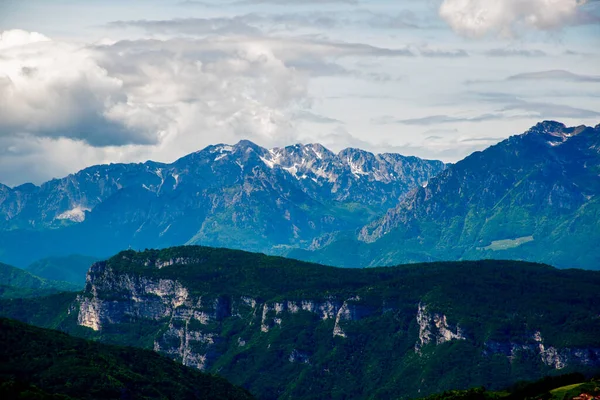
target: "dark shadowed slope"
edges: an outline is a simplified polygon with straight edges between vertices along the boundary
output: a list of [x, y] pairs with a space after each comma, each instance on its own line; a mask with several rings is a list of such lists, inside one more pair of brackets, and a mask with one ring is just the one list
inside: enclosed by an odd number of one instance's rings
[[4, 399], [23, 398], [78, 399], [246, 399], [253, 398], [248, 392], [229, 383], [225, 379], [204, 374], [176, 363], [151, 351], [101, 344], [71, 337], [63, 333], [34, 327], [17, 321], [0, 318], [0, 394]]

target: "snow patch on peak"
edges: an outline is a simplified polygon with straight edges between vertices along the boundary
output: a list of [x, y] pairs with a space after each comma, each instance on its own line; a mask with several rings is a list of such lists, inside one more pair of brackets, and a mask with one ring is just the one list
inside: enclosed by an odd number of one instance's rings
[[229, 145], [216, 145], [209, 151], [212, 153], [229, 153], [233, 151], [233, 147]]
[[298, 170], [297, 165], [298, 164], [295, 164], [290, 167], [283, 167], [281, 168], [287, 171], [292, 175], [297, 178], [299, 178], [297, 175]]
[[266, 166], [270, 168], [271, 169], [273, 169], [275, 165], [275, 161], [272, 159], [268, 159], [264, 157], [261, 156], [260, 158]]
[[316, 150], [315, 147], [316, 146], [311, 146], [311, 149], [312, 151], [319, 160], [322, 160], [323, 158], [323, 157], [322, 153]]
[[369, 175], [369, 173], [362, 170], [362, 168], [355, 163], [349, 158], [351, 157], [347, 157], [347, 163], [351, 169], [351, 173], [357, 177], [366, 176], [364, 175]]
[[91, 209], [85, 207], [79, 206], [75, 206], [75, 207], [60, 214], [55, 218], [61, 220], [69, 220], [73, 222], [82, 223], [85, 219], [85, 211], [91, 211]]

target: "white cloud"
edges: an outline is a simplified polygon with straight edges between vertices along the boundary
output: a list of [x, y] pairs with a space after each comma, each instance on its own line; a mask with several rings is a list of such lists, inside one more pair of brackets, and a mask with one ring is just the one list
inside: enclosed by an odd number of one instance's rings
[[[83, 46], [49, 40], [42, 35], [11, 31], [3, 34], [0, 42], [5, 48], [0, 59], [0, 154], [0, 181], [14, 183], [13, 175], [39, 182], [42, 177], [59, 176], [66, 168], [50, 152], [86, 154], [87, 162], [160, 160], [169, 161], [210, 144], [221, 142], [234, 142], [245, 138], [269, 145], [287, 143], [294, 134], [294, 124], [298, 110], [311, 109], [307, 92], [308, 74], [285, 64], [283, 47], [277, 48], [276, 42], [244, 40], [151, 40], [129, 41]], [[74, 156], [64, 157], [73, 169], [83, 166]], [[42, 170], [25, 167], [34, 158], [46, 167]]]
[[493, 33], [506, 37], [515, 36], [522, 28], [531, 28], [541, 30], [551, 30], [558, 29], [569, 23], [575, 18], [578, 6], [583, 4], [584, 0], [444, 0], [439, 9], [439, 14], [455, 31], [462, 35], [472, 37], [480, 37]]
[[50, 41], [49, 38], [37, 32], [30, 32], [18, 29], [13, 29], [15, 30], [10, 30], [0, 33], [0, 50], [4, 50], [12, 47], [21, 46], [33, 43], [43, 42]]
[[189, 142], [198, 141], [197, 147], [220, 139], [259, 138], [267, 142], [275, 140], [278, 134], [289, 129], [287, 109], [306, 101], [306, 75], [286, 66], [281, 54], [273, 52], [274, 43], [255, 41], [181, 40], [164, 41], [156, 40], [125, 41], [107, 45], [76, 46], [72, 44], [52, 41], [42, 35], [17, 30], [3, 33], [0, 45], [6, 47], [0, 60], [0, 136], [27, 135], [48, 138], [67, 138], [98, 147], [133, 145], [154, 145], [191, 135]]
[[43, 35], [16, 30], [3, 32], [0, 38], [0, 46], [3, 50], [0, 60], [0, 136], [23, 134], [52, 138], [65, 137], [86, 142], [95, 146], [134, 143], [156, 143], [155, 133], [136, 123], [153, 115], [146, 105], [130, 105], [121, 80], [111, 75], [98, 64], [93, 51], [70, 44], [52, 41]]

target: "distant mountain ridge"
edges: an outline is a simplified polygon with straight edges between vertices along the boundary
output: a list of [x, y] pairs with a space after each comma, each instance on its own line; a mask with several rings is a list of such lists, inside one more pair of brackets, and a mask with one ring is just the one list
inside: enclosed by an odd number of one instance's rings
[[[348, 149], [336, 154], [317, 144], [297, 145], [268, 150], [248, 141], [241, 141], [234, 146], [224, 145], [209, 146], [169, 164], [148, 161], [142, 164], [117, 164], [93, 166], [62, 179], [56, 179], [39, 186], [28, 184], [12, 188], [0, 186], [0, 255], [3, 260], [18, 265], [25, 265], [39, 258], [79, 253], [95, 256], [107, 256], [125, 248], [164, 247], [183, 244], [199, 244], [239, 248], [273, 253], [287, 247], [308, 247], [314, 239], [331, 232], [358, 228], [383, 213], [409, 191], [426, 182], [446, 167], [442, 162], [390, 154], [374, 154], [356, 149]], [[23, 243], [27, 243], [30, 252], [19, 251]]]
[[57, 281], [69, 282], [82, 288], [85, 284], [85, 278], [88, 270], [91, 265], [98, 260], [98, 258], [78, 255], [70, 255], [63, 257], [50, 257], [39, 260], [30, 265], [25, 270], [39, 277]]
[[0, 263], [0, 297], [8, 298], [25, 297], [36, 295], [40, 296], [59, 292], [72, 291], [79, 291], [81, 287], [72, 283], [64, 281], [45, 279], [23, 270], [6, 264]]
[[430, 181], [426, 187], [419, 187], [383, 216], [360, 229], [357, 235], [343, 235], [326, 243], [314, 252], [295, 252], [290, 255], [303, 259], [347, 266], [386, 265], [409, 262], [490, 258], [517, 259], [547, 263], [562, 267], [600, 269], [600, 195], [600, 125], [593, 127], [582, 126], [569, 128], [558, 122], [547, 121], [538, 124], [523, 134], [514, 136], [481, 152], [477, 152], [448, 168]]

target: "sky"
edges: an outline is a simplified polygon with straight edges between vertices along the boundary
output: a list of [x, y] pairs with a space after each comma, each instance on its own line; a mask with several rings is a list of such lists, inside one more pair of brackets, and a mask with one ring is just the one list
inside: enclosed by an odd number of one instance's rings
[[570, 126], [600, 124], [600, 0], [219, 0], [186, 1], [174, 0], [0, 0], [0, 182], [12, 187], [29, 181], [36, 184], [73, 173], [87, 166], [115, 162], [171, 161], [211, 144], [233, 144], [245, 138], [269, 148], [301, 143], [320, 143], [335, 151], [351, 146], [379, 153], [392, 152], [452, 162], [526, 130], [541, 120], [558, 120]]

